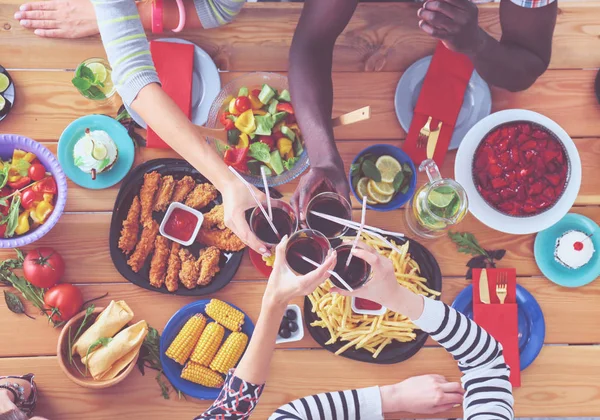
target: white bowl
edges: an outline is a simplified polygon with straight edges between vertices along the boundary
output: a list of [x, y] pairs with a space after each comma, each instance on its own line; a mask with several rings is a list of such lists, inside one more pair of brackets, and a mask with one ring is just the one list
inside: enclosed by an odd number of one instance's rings
[[382, 305], [380, 309], [378, 310], [374, 310], [360, 309], [356, 307], [355, 301], [356, 297], [352, 297], [351, 306], [353, 312], [358, 314], [373, 315], [377, 316], [385, 314], [387, 310], [387, 308]]
[[303, 320], [301, 310], [299, 306], [295, 304], [291, 304], [287, 306], [286, 311], [290, 309], [294, 310], [296, 314], [296, 318], [295, 322], [296, 322], [298, 326], [298, 330], [292, 334], [289, 338], [283, 338], [278, 335], [276, 340], [276, 344], [288, 343], [302, 340], [304, 336], [304, 331]]
[[[461, 184], [467, 193], [469, 202], [469, 211], [480, 221], [486, 225], [498, 231], [513, 234], [529, 234], [541, 231], [555, 224], [567, 214], [574, 203], [580, 188], [582, 175], [581, 162], [576, 146], [564, 129], [551, 119], [533, 111], [514, 109], [497, 112], [490, 115], [479, 122], [467, 133], [458, 150], [455, 162], [455, 180]], [[472, 170], [475, 152], [480, 143], [489, 132], [497, 126], [514, 121], [529, 121], [543, 126], [555, 135], [565, 148], [569, 164], [570, 172], [564, 192], [559, 199], [552, 207], [540, 214], [528, 217], [515, 217], [506, 215], [498, 211], [487, 203], [477, 190], [473, 179]]]
[[[165, 237], [184, 246], [189, 246], [193, 244], [200, 229], [204, 218], [201, 212], [183, 204], [178, 202], [172, 202], [169, 206], [161, 223], [159, 230], [160, 234]], [[187, 242], [184, 242], [179, 239], [174, 237], [167, 234], [164, 229], [165, 225], [171, 214], [176, 208], [182, 209], [195, 215], [198, 220], [195, 228], [190, 238]]]

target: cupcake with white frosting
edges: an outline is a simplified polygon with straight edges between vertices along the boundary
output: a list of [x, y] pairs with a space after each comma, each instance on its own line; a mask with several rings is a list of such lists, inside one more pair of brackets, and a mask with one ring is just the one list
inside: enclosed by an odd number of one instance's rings
[[592, 258], [595, 251], [593, 243], [589, 235], [581, 231], [575, 230], [569, 230], [557, 239], [554, 255], [557, 262], [566, 267], [572, 269], [578, 269], [589, 263]]
[[88, 128], [85, 132], [85, 135], [75, 144], [73, 152], [74, 164], [82, 171], [91, 175], [92, 179], [96, 179], [97, 174], [109, 171], [114, 165], [118, 158], [118, 149], [115, 142], [112, 139], [105, 131], [99, 130], [92, 131]]

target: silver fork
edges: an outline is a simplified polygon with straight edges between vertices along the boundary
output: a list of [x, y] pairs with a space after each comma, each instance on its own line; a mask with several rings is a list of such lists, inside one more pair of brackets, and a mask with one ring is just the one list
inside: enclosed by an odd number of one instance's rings
[[507, 294], [507, 277], [506, 272], [500, 271], [502, 272], [498, 272], [496, 282], [496, 294], [502, 305], [503, 303], [504, 305]]
[[430, 116], [425, 124], [421, 129], [418, 136], [417, 143], [417, 148], [423, 148], [427, 145], [428, 139], [431, 133], [431, 129], [430, 124], [431, 126], [432, 117]]

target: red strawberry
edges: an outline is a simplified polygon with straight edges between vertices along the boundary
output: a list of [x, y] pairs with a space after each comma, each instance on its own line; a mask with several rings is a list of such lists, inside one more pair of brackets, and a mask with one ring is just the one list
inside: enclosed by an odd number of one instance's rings
[[533, 196], [534, 195], [540, 195], [543, 189], [543, 184], [539, 181], [537, 182], [536, 182], [529, 187], [529, 195]]
[[556, 197], [554, 189], [551, 187], [546, 187], [543, 192], [543, 195], [547, 198], [551, 200], [555, 198]]
[[497, 190], [498, 189], [505, 187], [508, 185], [506, 181], [504, 179], [500, 178], [493, 178], [491, 181], [492, 187]]
[[512, 161], [516, 164], [518, 164], [520, 160], [519, 159], [519, 151], [517, 147], [515, 146], [513, 146], [510, 152], [511, 157]]
[[520, 146], [520, 149], [523, 151], [530, 150], [534, 150], [536, 147], [536, 141], [534, 140], [528, 140]]
[[505, 200], [513, 197], [517, 194], [516, 193], [513, 189], [509, 188], [505, 188], [505, 189], [500, 190], [500, 196]]
[[509, 201], [506, 201], [499, 204], [498, 207], [505, 212], [511, 212], [514, 208], [514, 203]]
[[526, 202], [523, 206], [523, 211], [527, 213], [535, 213], [537, 210], [535, 206], [532, 202]]
[[494, 178], [498, 177], [502, 175], [502, 170], [500, 166], [496, 165], [490, 165], [488, 169], [489, 172], [492, 177]]
[[543, 160], [544, 158], [544, 163], [548, 163], [559, 156], [560, 154], [560, 152], [547, 150], [542, 152]]
[[534, 130], [531, 136], [537, 139], [541, 139], [548, 138], [548, 134], [546, 132], [539, 130]]
[[556, 174], [546, 174], [545, 177], [553, 186], [558, 186], [560, 183], [561, 179], [560, 175]]

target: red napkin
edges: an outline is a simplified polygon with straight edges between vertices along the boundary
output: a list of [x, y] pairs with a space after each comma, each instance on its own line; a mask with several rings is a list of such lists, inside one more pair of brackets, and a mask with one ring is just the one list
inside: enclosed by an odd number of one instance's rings
[[430, 125], [432, 131], [437, 129], [439, 122], [443, 121], [433, 158], [438, 166], [441, 167], [453, 134], [455, 124], [464, 98], [464, 94], [474, 68], [473, 64], [466, 55], [453, 52], [448, 49], [439, 41], [423, 83], [423, 85], [414, 112], [413, 118], [405, 144], [403, 148], [417, 166], [427, 158], [427, 148], [417, 148], [417, 140], [420, 130], [426, 123], [430, 115], [433, 119]]
[[[151, 54], [163, 89], [175, 102], [186, 115], [189, 119], [191, 112], [192, 75], [193, 71], [194, 50], [194, 46], [189, 44], [181, 44], [153, 41], [150, 44]], [[147, 147], [152, 148], [170, 148], [149, 126], [147, 132]]]
[[[520, 358], [518, 340], [518, 310], [516, 300], [516, 269], [487, 269], [491, 304], [483, 304], [480, 299], [479, 290], [479, 282], [481, 269], [473, 269], [473, 308], [474, 320], [497, 340], [502, 344], [504, 357], [507, 364], [511, 368], [510, 380], [513, 387], [521, 386], [520, 375]], [[507, 296], [504, 304], [501, 304], [496, 294], [496, 285], [497, 273], [502, 271], [507, 273]]]

